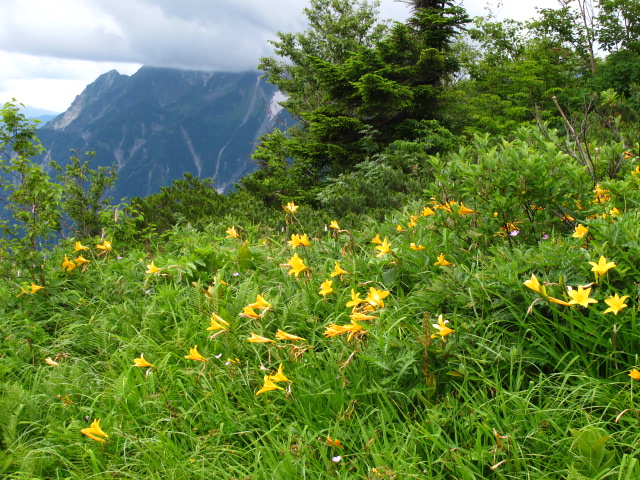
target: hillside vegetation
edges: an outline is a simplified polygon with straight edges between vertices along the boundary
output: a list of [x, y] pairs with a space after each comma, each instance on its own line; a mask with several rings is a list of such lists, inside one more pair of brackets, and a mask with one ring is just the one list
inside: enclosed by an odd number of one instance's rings
[[35, 129], [11, 103], [2, 108], [2, 168], [10, 220], [1, 225], [0, 261], [0, 474], [7, 479], [361, 479], [640, 479], [640, 409], [636, 400], [640, 379], [640, 254], [640, 159], [637, 76], [625, 73], [639, 68], [636, 2], [602, 1], [542, 12], [541, 20], [524, 24], [477, 19], [473, 28], [462, 10], [451, 2], [416, 1], [408, 23], [385, 27], [376, 21], [374, 3], [312, 0], [308, 32], [280, 35], [274, 46], [292, 62], [262, 59], [267, 78], [290, 95], [286, 106], [299, 122], [295, 128], [266, 134], [254, 155], [262, 168], [242, 180], [232, 194], [217, 195], [213, 180], [186, 176], [158, 194], [118, 205], [105, 199], [115, 172], [90, 168], [91, 157], [75, 158], [53, 178], [29, 160], [40, 150]]

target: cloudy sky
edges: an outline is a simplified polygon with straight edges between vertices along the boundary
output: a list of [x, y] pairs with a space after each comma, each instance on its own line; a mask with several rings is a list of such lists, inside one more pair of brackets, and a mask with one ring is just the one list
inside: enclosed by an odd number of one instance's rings
[[[240, 71], [256, 68], [258, 57], [271, 54], [267, 40], [274, 38], [277, 31], [291, 32], [305, 30], [305, 19], [302, 10], [307, 4], [307, 0], [0, 0], [0, 103], [15, 97], [20, 103], [59, 112], [66, 110], [76, 96], [99, 75], [115, 68], [122, 74], [132, 74], [142, 65], [160, 66], [200, 70]], [[535, 15], [535, 7], [554, 8], [559, 4], [556, 0], [462, 0], [471, 16], [484, 15], [488, 4], [503, 18], [527, 19]], [[407, 5], [393, 0], [382, 0], [381, 17], [403, 21], [407, 16]]]

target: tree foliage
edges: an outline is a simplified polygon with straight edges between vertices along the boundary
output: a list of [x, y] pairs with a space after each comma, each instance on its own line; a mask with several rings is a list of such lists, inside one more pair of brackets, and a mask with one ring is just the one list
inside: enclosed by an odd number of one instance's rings
[[32, 162], [31, 158], [41, 154], [43, 149], [36, 135], [37, 124], [27, 119], [20, 111], [20, 106], [14, 102], [6, 102], [0, 112], [0, 185], [4, 191], [2, 198], [5, 208], [9, 213], [10, 219], [0, 220], [0, 257], [5, 262], [11, 261], [17, 275], [22, 268], [29, 272], [33, 280], [43, 281], [42, 262], [42, 249], [54, 236], [59, 229], [59, 205], [61, 197], [61, 188], [52, 181], [40, 165]]
[[212, 179], [200, 179], [187, 172], [182, 179], [175, 180], [170, 186], [161, 188], [161, 192], [145, 197], [133, 197], [129, 210], [135, 218], [134, 222], [135, 228], [138, 232], [153, 230], [157, 232], [164, 232], [179, 223], [188, 222], [197, 225], [225, 215], [229, 204], [228, 198], [216, 191]]
[[[269, 81], [279, 86], [289, 98], [283, 104], [299, 123], [284, 134], [277, 131], [262, 137], [254, 157], [265, 170], [280, 176], [276, 197], [294, 197], [313, 202], [322, 181], [352, 170], [356, 165], [396, 140], [420, 140], [430, 135], [427, 121], [440, 118], [438, 108], [445, 78], [458, 67], [449, 50], [454, 35], [461, 30], [467, 20], [465, 10], [449, 1], [411, 2], [413, 13], [407, 23], [397, 23], [387, 30], [375, 22], [375, 5], [364, 1], [356, 4], [336, 0], [332, 1], [312, 1], [306, 12], [310, 20], [310, 29], [302, 34], [292, 35], [281, 34], [275, 51], [286, 60], [263, 59], [260, 65]], [[243, 183], [244, 187], [259, 192], [264, 174], [259, 174]], [[337, 41], [338, 49], [316, 47]]]
[[[104, 198], [104, 194], [114, 184], [116, 177], [115, 169], [100, 168], [96, 170], [89, 169], [89, 160], [81, 161], [78, 156], [72, 156], [64, 169], [52, 161], [52, 166], [62, 173], [55, 182], [36, 159], [44, 150], [37, 136], [37, 122], [28, 120], [20, 111], [22, 106], [14, 101], [3, 104], [0, 119], [0, 185], [4, 193], [0, 197], [6, 211], [0, 214], [0, 246], [1, 272], [18, 278], [27, 277], [41, 285], [45, 284], [43, 260], [48, 248], [70, 231], [76, 236], [87, 237], [100, 234], [105, 226], [113, 223], [104, 216], [111, 200]], [[88, 153], [90, 159], [94, 154]]]
[[561, 0], [558, 8], [540, 9], [538, 18], [525, 22], [509, 20], [499, 21], [492, 15], [475, 19], [475, 27], [469, 30], [469, 42], [457, 47], [463, 68], [461, 79], [449, 92], [454, 102], [449, 103], [447, 114], [451, 116], [457, 132], [507, 134], [521, 124], [546, 121], [556, 128], [566, 127], [560, 107], [570, 117], [576, 115], [583, 118], [595, 109], [602, 92], [612, 89], [633, 101], [633, 91], [640, 69], [639, 56], [633, 39], [637, 37], [637, 2], [621, 0]]
[[599, 0], [600, 11], [598, 18], [599, 27], [598, 32], [598, 39], [602, 47], [609, 52], [625, 49], [640, 52], [640, 4], [634, 0]]
[[52, 166], [61, 173], [57, 179], [63, 190], [62, 199], [63, 221], [66, 227], [72, 231], [74, 235], [81, 237], [87, 237], [99, 235], [104, 224], [102, 217], [108, 209], [111, 202], [110, 198], [105, 197], [105, 193], [114, 186], [116, 179], [116, 167], [100, 167], [96, 170], [90, 168], [89, 164], [91, 159], [95, 156], [95, 152], [85, 152], [85, 160], [83, 161], [77, 152], [73, 152], [64, 168], [52, 161]]

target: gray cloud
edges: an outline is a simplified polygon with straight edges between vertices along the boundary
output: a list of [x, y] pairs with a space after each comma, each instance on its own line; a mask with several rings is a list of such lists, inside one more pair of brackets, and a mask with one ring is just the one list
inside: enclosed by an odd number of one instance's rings
[[[255, 68], [260, 57], [272, 53], [268, 40], [274, 38], [277, 31], [299, 31], [305, 28], [305, 17], [302, 11], [308, 0], [48, 0], [3, 0], [0, 4], [0, 50], [38, 56], [94, 61], [123, 62], [191, 69], [236, 71]], [[382, 0], [381, 18], [406, 19], [408, 8], [405, 3], [392, 0]], [[507, 0], [505, 9], [532, 10], [530, 3], [549, 3], [557, 0], [539, 0], [532, 2]], [[464, 4], [472, 15], [480, 14], [487, 0], [465, 0]]]
[[[260, 57], [273, 54], [268, 40], [276, 38], [276, 31], [293, 32], [305, 29], [306, 18], [302, 11], [309, 0], [0, 0], [0, 96], [0, 103], [15, 98], [25, 103], [62, 111], [84, 87], [102, 73], [114, 68], [122, 73], [131, 74], [143, 65], [201, 70], [236, 71], [255, 69]], [[391, 0], [382, 0], [381, 17], [406, 18], [406, 6]]]
[[284, 0], [219, 0], [215, 1], [193, 0], [108, 0], [57, 0], [4, 0], [0, 6], [0, 49], [24, 54], [83, 60], [142, 63], [151, 65], [213, 70], [242, 70], [255, 68], [258, 58], [271, 52], [267, 41], [279, 30], [298, 30], [304, 27], [304, 17], [301, 12], [302, 4]]
[[[259, 57], [270, 54], [272, 49], [267, 40], [274, 38], [277, 31], [299, 31], [305, 28], [305, 17], [302, 11], [308, 0], [48, 0], [3, 0], [0, 4], [0, 50], [37, 56], [107, 62], [123, 62], [190, 69], [238, 71], [255, 68]], [[404, 3], [393, 0], [382, 0], [381, 18], [406, 19], [408, 7]], [[504, 11], [533, 11], [533, 4], [549, 5], [557, 0], [537, 0], [533, 2], [506, 0]], [[472, 15], [482, 14], [486, 0], [465, 0], [464, 4]]]

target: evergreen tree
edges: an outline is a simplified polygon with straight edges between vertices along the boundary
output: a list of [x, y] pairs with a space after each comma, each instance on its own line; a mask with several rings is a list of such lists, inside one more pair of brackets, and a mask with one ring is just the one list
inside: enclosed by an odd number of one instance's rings
[[[312, 202], [323, 180], [352, 170], [356, 165], [398, 139], [415, 140], [430, 136], [431, 120], [440, 118], [439, 106], [444, 80], [457, 69], [457, 63], [450, 53], [450, 43], [468, 19], [463, 8], [454, 5], [452, 1], [411, 1], [412, 15], [406, 23], [395, 23], [386, 33], [375, 21], [375, 7], [367, 2], [351, 4], [342, 0], [315, 0], [307, 11], [313, 29], [297, 36], [281, 34], [276, 53], [288, 59], [291, 64], [279, 63], [272, 59], [263, 59], [261, 65], [269, 81], [276, 84], [290, 98], [283, 104], [300, 123], [285, 133], [279, 131], [263, 136], [254, 156], [263, 169], [243, 181], [241, 186], [275, 202], [287, 197]], [[272, 194], [267, 186], [276, 187]]]

